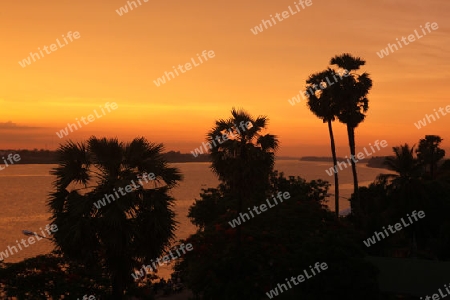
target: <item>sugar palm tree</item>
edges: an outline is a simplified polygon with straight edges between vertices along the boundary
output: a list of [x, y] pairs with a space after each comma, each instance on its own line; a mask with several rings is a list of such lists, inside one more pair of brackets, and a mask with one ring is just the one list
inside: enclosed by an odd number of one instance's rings
[[[211, 169], [225, 185], [230, 189], [231, 193], [237, 200], [237, 209], [238, 213], [242, 212], [244, 201], [248, 204], [261, 199], [265, 194], [270, 184], [270, 175], [273, 169], [275, 161], [275, 152], [278, 147], [278, 138], [274, 135], [261, 133], [267, 128], [268, 118], [265, 116], [259, 116], [255, 118], [243, 110], [237, 110], [233, 107], [230, 118], [217, 120], [214, 127], [208, 132], [207, 137], [211, 144], [209, 151], [212, 161]], [[237, 240], [240, 245], [241, 226], [237, 227]]]
[[[169, 167], [161, 155], [163, 148], [162, 144], [153, 144], [142, 138], [136, 138], [130, 143], [125, 144], [115, 139], [111, 139], [91, 137], [87, 142], [76, 143], [69, 141], [58, 148], [58, 166], [50, 172], [57, 177], [53, 184], [55, 191], [51, 193], [48, 202], [52, 215], [52, 224], [57, 224], [58, 230], [54, 235], [57, 246], [67, 258], [95, 269], [99, 269], [111, 279], [112, 291], [112, 299], [123, 299], [124, 290], [131, 284], [133, 269], [141, 264], [156, 258], [170, 245], [176, 225], [172, 208], [173, 199], [168, 195], [168, 191], [175, 186], [182, 177], [177, 169]], [[107, 195], [114, 195], [112, 202], [97, 206], [93, 204]], [[145, 175], [154, 173], [154, 177], [148, 176], [153, 182], [144, 179]], [[125, 188], [133, 183], [132, 190]], [[123, 187], [127, 192], [123, 193]]]
[[[307, 105], [311, 112], [325, 123], [327, 123], [329, 132], [332, 157], [335, 170], [334, 174], [335, 196], [335, 212], [337, 217], [339, 217], [339, 183], [337, 169], [336, 170], [337, 162], [337, 158], [332, 123], [335, 120], [336, 116], [339, 112], [337, 104], [333, 96], [331, 79], [336, 78], [336, 72], [329, 68], [321, 72], [311, 74], [306, 82], [306, 89], [310, 94], [308, 98]], [[317, 92], [313, 92], [318, 88], [321, 88]]]
[[[349, 143], [350, 153], [354, 158], [356, 154], [355, 133], [355, 128], [365, 119], [368, 108], [368, 100], [367, 96], [372, 86], [372, 81], [368, 73], [357, 74], [353, 72], [359, 70], [361, 66], [365, 65], [365, 61], [358, 57], [354, 57], [347, 53], [345, 53], [334, 57], [330, 60], [330, 64], [345, 70], [346, 76], [338, 82], [340, 89], [334, 88], [336, 100], [339, 104], [340, 111], [337, 117], [341, 123], [346, 124]], [[356, 214], [360, 213], [360, 203], [358, 187], [358, 180], [357, 176], [356, 165], [352, 158], [351, 162], [353, 177], [354, 191], [356, 203]]]

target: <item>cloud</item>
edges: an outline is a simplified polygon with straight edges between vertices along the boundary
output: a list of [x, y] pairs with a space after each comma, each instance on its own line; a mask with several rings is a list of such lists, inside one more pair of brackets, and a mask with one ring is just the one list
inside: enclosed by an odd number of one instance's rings
[[16, 125], [18, 124], [11, 122], [13, 121], [8, 121], [6, 122], [0, 122], [0, 130], [5, 129], [19, 130], [26, 129], [40, 129], [41, 127], [22, 126]]
[[15, 127], [18, 125], [10, 121], [2, 123], [1, 123], [0, 124], [0, 128], [10, 128]]

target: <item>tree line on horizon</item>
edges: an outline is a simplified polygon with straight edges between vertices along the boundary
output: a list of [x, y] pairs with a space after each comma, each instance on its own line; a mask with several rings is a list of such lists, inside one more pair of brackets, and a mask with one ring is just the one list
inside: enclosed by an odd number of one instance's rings
[[[0, 150], [0, 153], [8, 153], [19, 154], [21, 158], [20, 164], [58, 164], [58, 150], [36, 149], [31, 150], [23, 149], [14, 150]], [[210, 162], [209, 154], [201, 154], [196, 157], [193, 157], [192, 154], [184, 153], [179, 152], [181, 151], [168, 151], [161, 154], [169, 162]]]
[[[21, 159], [20, 164], [57, 164], [57, 157], [58, 153], [57, 150], [39, 149], [36, 148], [32, 150], [24, 149], [12, 149], [0, 150], [0, 153], [7, 154], [11, 153], [20, 155]], [[194, 158], [191, 153], [182, 153], [179, 151], [168, 151], [161, 154], [169, 163], [190, 162], [209, 162], [211, 161], [209, 153], [201, 154]], [[367, 166], [377, 168], [385, 168], [388, 166], [384, 163], [384, 159], [388, 156], [372, 156], [369, 158], [364, 158], [362, 161], [367, 161]], [[277, 156], [276, 159], [296, 159], [308, 161], [327, 161], [332, 160], [332, 157], [316, 156], [303, 156], [299, 157]], [[337, 157], [338, 160], [344, 160], [344, 157]]]

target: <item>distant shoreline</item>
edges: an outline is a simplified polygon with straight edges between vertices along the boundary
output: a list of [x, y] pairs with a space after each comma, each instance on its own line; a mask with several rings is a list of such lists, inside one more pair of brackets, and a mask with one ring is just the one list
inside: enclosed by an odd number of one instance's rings
[[[0, 157], [10, 154], [19, 154], [21, 159], [17, 164], [58, 164], [57, 155], [57, 151], [45, 150], [36, 150], [0, 150]], [[205, 154], [200, 154], [195, 157], [189, 153], [181, 153], [178, 151], [169, 151], [162, 154], [165, 159], [170, 163], [197, 162], [210, 162], [209, 155]]]
[[[373, 156], [368, 159], [367, 158], [359, 160], [361, 162], [365, 163], [366, 166], [371, 168], [375, 168], [388, 169], [388, 167], [384, 162], [387, 156]], [[323, 157], [309, 156], [305, 156], [299, 159], [300, 161], [304, 161], [325, 162], [333, 162], [333, 159], [330, 157]], [[347, 158], [337, 157], [337, 161], [347, 161]]]
[[[20, 162], [17, 164], [58, 164], [56, 151], [45, 150], [41, 149], [42, 150], [33, 149], [35, 150], [0, 150], [0, 156], [8, 155], [10, 153], [15, 154], [19, 154], [21, 158]], [[164, 158], [170, 163], [187, 163], [210, 162], [210, 158], [208, 154], [200, 154], [195, 157], [189, 153], [180, 153], [180, 151], [169, 151], [163, 154]], [[331, 157], [307, 156], [299, 157], [278, 156], [275, 160], [296, 160], [301, 161], [324, 162], [333, 162]], [[388, 169], [384, 163], [385, 156], [374, 157], [376, 156], [366, 159], [361, 160], [367, 167]], [[346, 158], [338, 157], [338, 161], [346, 161]]]

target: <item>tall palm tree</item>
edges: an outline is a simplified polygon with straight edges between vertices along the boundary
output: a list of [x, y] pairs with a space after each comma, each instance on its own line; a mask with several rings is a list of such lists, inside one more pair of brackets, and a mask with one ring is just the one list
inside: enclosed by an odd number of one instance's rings
[[[356, 154], [355, 133], [355, 128], [365, 119], [368, 108], [368, 100], [367, 96], [372, 86], [372, 81], [367, 73], [357, 74], [353, 72], [359, 70], [361, 66], [365, 65], [365, 61], [358, 57], [354, 57], [347, 53], [345, 53], [334, 57], [330, 60], [330, 64], [345, 70], [346, 76], [338, 82], [340, 89], [334, 88], [336, 100], [339, 104], [340, 111], [338, 115], [339, 122], [346, 124], [349, 143], [350, 153], [353, 158]], [[358, 187], [358, 180], [357, 176], [356, 165], [352, 158], [351, 162], [353, 177], [354, 191], [356, 202], [356, 214], [361, 213], [360, 208], [360, 203]]]
[[[339, 217], [339, 185], [337, 169], [336, 170], [337, 162], [337, 158], [332, 123], [335, 120], [336, 116], [339, 112], [338, 107], [332, 92], [332, 86], [330, 81], [332, 78], [336, 78], [336, 72], [329, 68], [321, 72], [311, 74], [306, 82], [306, 90], [313, 91], [308, 93], [310, 94], [308, 98], [307, 105], [311, 112], [325, 123], [327, 123], [330, 137], [330, 142], [334, 168], [335, 202], [335, 212], [337, 217]], [[313, 92], [318, 88], [321, 88], [317, 92]]]
[[[211, 144], [209, 151], [211, 155], [212, 162], [211, 169], [225, 185], [230, 189], [231, 193], [237, 200], [237, 210], [240, 214], [243, 209], [244, 199], [250, 204], [264, 197], [265, 193], [270, 185], [270, 175], [273, 169], [275, 161], [275, 152], [278, 147], [278, 138], [274, 135], [261, 133], [266, 129], [269, 119], [265, 116], [260, 116], [254, 118], [244, 110], [238, 110], [232, 108], [230, 118], [217, 120], [214, 127], [208, 132], [207, 137]], [[240, 246], [241, 225], [237, 229], [237, 242]]]
[[[153, 144], [142, 138], [136, 138], [130, 143], [125, 144], [115, 139], [111, 139], [91, 137], [87, 142], [76, 143], [69, 141], [58, 148], [58, 166], [50, 172], [57, 177], [53, 184], [55, 191], [51, 193], [48, 202], [52, 215], [52, 224], [57, 224], [58, 230], [54, 235], [57, 246], [67, 258], [102, 271], [111, 278], [112, 288], [112, 299], [123, 299], [124, 290], [131, 284], [133, 269], [143, 263], [148, 263], [159, 256], [171, 243], [176, 225], [172, 208], [173, 200], [167, 193], [183, 178], [177, 169], [169, 167], [161, 155], [163, 148], [162, 144]], [[106, 204], [95, 206], [101, 198], [106, 199], [106, 195], [110, 195]], [[153, 172], [153, 176], [144, 177]]]

